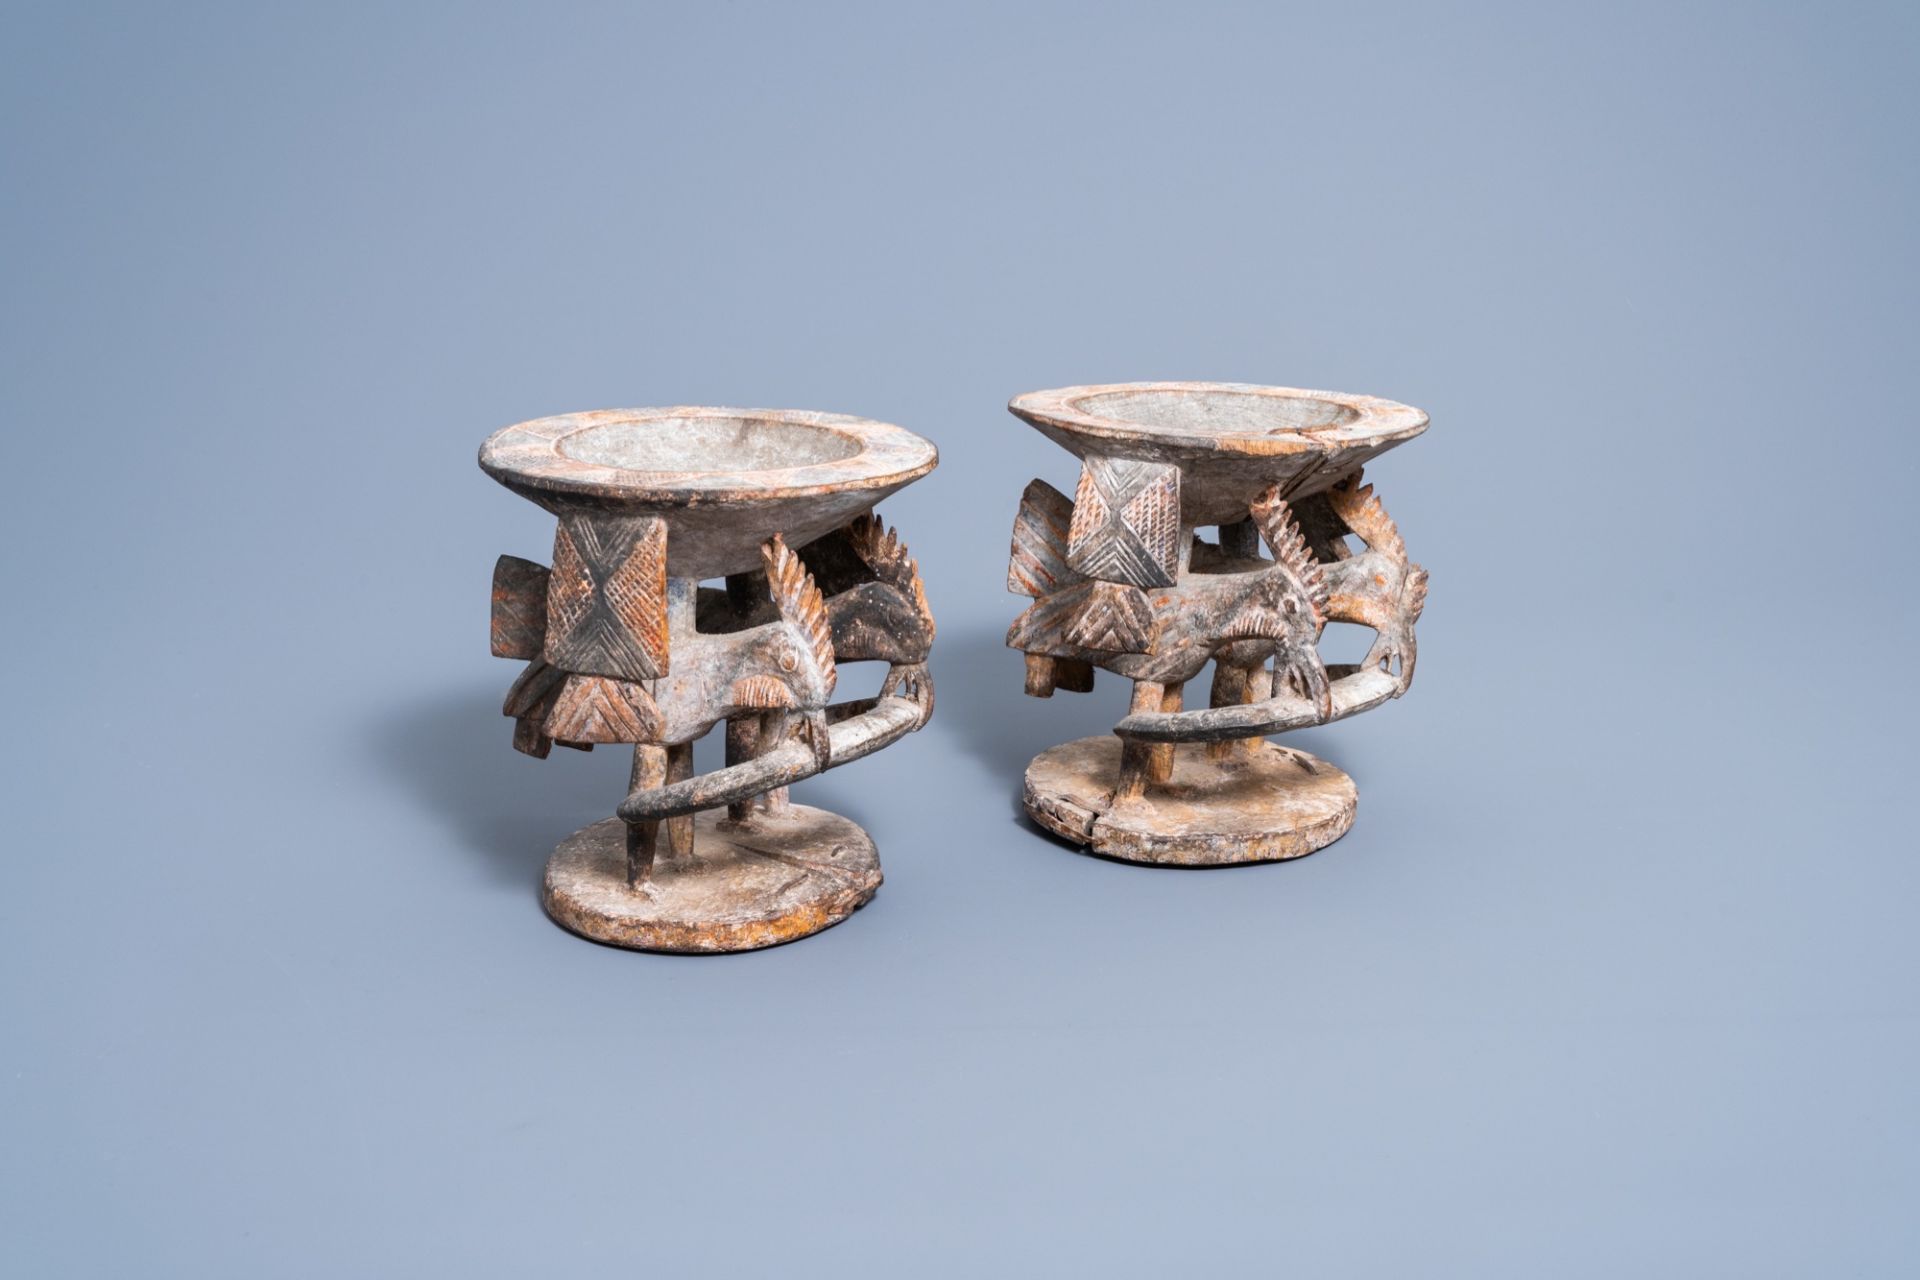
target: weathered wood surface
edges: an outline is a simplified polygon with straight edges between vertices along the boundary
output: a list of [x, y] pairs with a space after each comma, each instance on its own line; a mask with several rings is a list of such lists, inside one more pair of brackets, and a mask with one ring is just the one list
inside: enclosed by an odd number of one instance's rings
[[1328, 845], [1349, 830], [1357, 810], [1357, 792], [1349, 776], [1324, 760], [1271, 743], [1254, 741], [1244, 757], [1224, 766], [1195, 751], [1176, 755], [1168, 778], [1141, 797], [1127, 797], [1116, 790], [1124, 743], [1103, 734], [1064, 744], [1041, 753], [1026, 770], [1023, 799], [1030, 815], [1045, 828], [1100, 855], [1133, 862], [1186, 866], [1215, 866], [1296, 858]]
[[883, 880], [875, 844], [857, 824], [822, 810], [795, 804], [784, 816], [762, 816], [749, 828], [710, 813], [684, 819], [695, 828], [699, 853], [693, 858], [663, 858], [645, 879], [630, 885], [623, 823], [611, 818], [580, 830], [561, 844], [547, 866], [542, 902], [552, 920], [582, 937], [624, 948], [696, 954], [753, 950], [792, 941], [839, 923], [872, 898]]
[[479, 466], [497, 481], [556, 515], [569, 511], [657, 517], [669, 521], [668, 576], [703, 581], [757, 570], [764, 542], [777, 532], [796, 548], [845, 525], [936, 466], [938, 454], [931, 442], [898, 426], [845, 415], [803, 411], [681, 406], [572, 413], [520, 423], [495, 433], [480, 447]]
[[[648, 883], [657, 855], [662, 822], [657, 819], [642, 819], [626, 823], [626, 880], [630, 889]], [[629, 791], [658, 788], [666, 783], [668, 774], [668, 761], [666, 748], [642, 744], [635, 746], [630, 775]]]
[[512, 555], [503, 555], [497, 560], [493, 578], [490, 645], [492, 656], [529, 660], [541, 654], [545, 641], [549, 570], [544, 566]]
[[1068, 564], [1074, 501], [1039, 479], [1032, 481], [1022, 496], [1014, 528], [1007, 586], [1010, 591], [1038, 598], [1075, 584], [1083, 577]]
[[1260, 737], [1337, 721], [1384, 704], [1395, 696], [1396, 680], [1383, 672], [1368, 669], [1330, 680], [1331, 712], [1324, 715], [1318, 705], [1298, 696], [1271, 698], [1237, 706], [1224, 706], [1155, 715], [1130, 715], [1116, 724], [1114, 733], [1125, 740], [1147, 742], [1206, 743]]
[[1416, 408], [1373, 397], [1334, 392], [1241, 384], [1174, 382], [1071, 387], [1018, 395], [1008, 409], [1083, 461], [1096, 456], [1178, 466], [1180, 473], [1180, 524], [1189, 529], [1231, 524], [1244, 517], [1255, 496], [1272, 484], [1291, 502], [1321, 490], [1425, 430], [1428, 417]]
[[1321, 567], [1307, 548], [1285, 502], [1270, 488], [1251, 513], [1274, 556], [1274, 561], [1235, 561], [1212, 572], [1189, 572], [1177, 585], [1147, 593], [1125, 584], [1085, 581], [1036, 601], [1009, 628], [1008, 644], [1025, 652], [1086, 662], [1138, 681], [1183, 682], [1196, 677], [1208, 662], [1224, 655], [1242, 667], [1273, 659], [1286, 684], [1327, 705], [1325, 672], [1315, 648], [1325, 623], [1329, 588]]
[[[1010, 626], [1007, 643], [1026, 654], [1025, 690], [1047, 698], [1058, 688], [1089, 686], [1096, 666], [1134, 682], [1129, 713], [1117, 726], [1104, 797], [1117, 808], [1150, 815], [1182, 768], [1246, 772], [1272, 757], [1261, 736], [1354, 715], [1407, 691], [1417, 654], [1414, 630], [1426, 598], [1427, 574], [1409, 560], [1398, 530], [1360, 473], [1363, 462], [1425, 430], [1424, 413], [1375, 398], [1230, 384], [1174, 383], [1072, 388], [1017, 397], [1010, 407], [1082, 460], [1081, 480], [1072, 500], [1037, 480], [1022, 494], [1011, 545], [1007, 586], [1034, 601]], [[1329, 621], [1355, 622], [1377, 633], [1362, 664], [1328, 668], [1318, 650]], [[1214, 669], [1206, 706], [1182, 710], [1182, 689], [1211, 663]], [[1030, 791], [1029, 806], [1038, 820], [1048, 800]], [[1177, 746], [1204, 743], [1191, 761]], [[1217, 526], [1217, 541], [1198, 536], [1204, 526]]]
[[[650, 791], [632, 793], [619, 807], [619, 815], [628, 819], [682, 814], [722, 807], [805, 779], [819, 772], [813, 750], [803, 743], [787, 742], [744, 763]], [[883, 698], [857, 716], [830, 725], [830, 757], [835, 767], [849, 763], [895, 742], [921, 726], [927, 718], [924, 703], [904, 697]], [[923, 686], [930, 698], [931, 684]]]
[[[1115, 802], [1137, 799], [1144, 795], [1153, 770], [1155, 748], [1149, 744], [1125, 741], [1111, 780], [1110, 795]], [[1141, 679], [1133, 681], [1129, 714], [1136, 715], [1160, 713], [1163, 709], [1164, 687], [1156, 681]]]
[[[617, 819], [579, 834], [549, 868], [569, 877], [562, 892], [550, 875], [549, 910], [570, 928], [624, 946], [708, 951], [766, 945], [826, 926], [871, 894], [879, 870], [856, 885], [793, 897], [785, 879], [770, 887], [762, 864], [781, 862], [781, 841], [812, 841], [821, 822], [857, 827], [790, 803], [791, 784], [879, 749], [927, 723], [934, 703], [926, 665], [936, 631], [921, 577], [903, 541], [870, 511], [874, 501], [932, 468], [933, 447], [896, 427], [832, 415], [678, 408], [578, 415], [527, 423], [497, 434], [481, 452], [488, 473], [557, 514], [553, 569], [508, 556], [496, 566], [490, 641], [495, 652], [530, 659], [505, 701], [517, 749], [544, 758], [554, 745], [633, 744], [634, 771]], [[880, 697], [833, 703], [839, 665], [863, 660], [889, 664]], [[696, 776], [691, 744], [724, 724], [726, 767]], [[708, 577], [724, 577], [724, 589], [701, 588]]]
[[661, 725], [660, 712], [643, 685], [599, 676], [567, 674], [544, 719], [543, 730], [545, 737], [567, 744], [604, 744], [658, 741]]
[[1412, 681], [1417, 651], [1414, 626], [1424, 610], [1428, 586], [1427, 571], [1409, 560], [1398, 530], [1369, 486], [1359, 485], [1359, 472], [1325, 494], [1330, 507], [1351, 532], [1367, 544], [1364, 553], [1345, 557], [1327, 569], [1330, 589], [1329, 617], [1372, 627], [1378, 635], [1361, 666], [1383, 669], [1396, 677], [1395, 697], [1405, 693]]
[[[813, 747], [823, 768], [830, 759], [825, 717], [841, 661], [888, 661], [888, 693], [905, 683], [914, 688], [913, 700], [925, 706], [932, 687], [924, 668], [936, 631], [917, 566], [899, 536], [875, 517], [864, 517], [797, 554], [776, 535], [765, 544], [763, 571], [730, 580], [727, 590], [701, 589], [690, 612], [662, 607], [673, 655], [667, 675], [644, 683], [570, 674], [544, 657], [529, 664], [507, 700], [507, 714], [535, 718], [548, 738], [568, 743], [645, 742], [675, 745], [696, 740], [722, 722], [754, 721], [762, 750], [773, 750], [789, 732]], [[811, 555], [831, 565], [836, 594], [828, 600], [805, 567]], [[850, 558], [846, 564], [834, 559], [840, 549]], [[770, 735], [759, 732], [763, 720], [772, 726]]]

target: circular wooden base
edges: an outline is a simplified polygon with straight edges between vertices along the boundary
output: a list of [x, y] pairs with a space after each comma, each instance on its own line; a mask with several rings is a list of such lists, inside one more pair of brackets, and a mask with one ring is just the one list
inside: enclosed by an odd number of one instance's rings
[[1350, 777], [1338, 768], [1308, 754], [1259, 740], [1227, 762], [1209, 761], [1201, 744], [1179, 746], [1171, 778], [1166, 784], [1150, 784], [1144, 797], [1113, 803], [1122, 744], [1116, 736], [1104, 735], [1061, 744], [1038, 755], [1026, 770], [1024, 798], [1026, 810], [1042, 827], [1105, 857], [1158, 865], [1215, 866], [1295, 858], [1329, 845], [1349, 830], [1356, 812], [1357, 791]]
[[697, 814], [692, 856], [676, 858], [667, 853], [664, 830], [650, 880], [639, 890], [626, 884], [625, 824], [613, 817], [577, 831], [558, 847], [548, 863], [543, 898], [549, 917], [565, 928], [591, 940], [631, 949], [684, 953], [749, 951], [798, 939], [838, 924], [873, 896], [883, 879], [872, 839], [854, 822], [820, 809], [795, 804], [780, 817], [757, 814], [746, 824], [729, 823], [723, 809]]

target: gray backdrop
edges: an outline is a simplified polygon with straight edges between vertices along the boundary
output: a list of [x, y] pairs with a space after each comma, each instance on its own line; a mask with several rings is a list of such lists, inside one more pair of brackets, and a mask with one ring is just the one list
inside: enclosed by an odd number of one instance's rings
[[[22, 1275], [1103, 1274], [1897, 1276], [1920, 1266], [1920, 1035], [1912, 832], [1914, 371], [1920, 30], [1912, 6], [440, 7], [8, 6], [0, 34], [9, 798], [0, 948], [0, 1271]], [[500, 425], [561, 410], [685, 402], [818, 408], [893, 420], [939, 442], [942, 468], [887, 505], [920, 556], [940, 622], [938, 719], [923, 735], [802, 789], [871, 829], [889, 880], [847, 925], [787, 949], [709, 960], [632, 955], [576, 941], [542, 918], [536, 882], [550, 846], [619, 796], [622, 753], [519, 757], [496, 707], [514, 668], [486, 655], [487, 575], [498, 552], [547, 557], [551, 522], [475, 469], [477, 443]], [[1043, 746], [1111, 726], [1122, 692], [1025, 701], [1003, 581], [1007, 528], [1028, 478], [1071, 484], [1072, 460], [1003, 411], [1013, 392], [1152, 377], [1251, 380], [1375, 393], [1427, 408], [1435, 426], [1373, 472], [1434, 587], [1411, 697], [1297, 741], [1353, 772], [1363, 797], [1353, 833], [1303, 862], [1201, 874], [1080, 857], [1019, 819], [1019, 770]]]

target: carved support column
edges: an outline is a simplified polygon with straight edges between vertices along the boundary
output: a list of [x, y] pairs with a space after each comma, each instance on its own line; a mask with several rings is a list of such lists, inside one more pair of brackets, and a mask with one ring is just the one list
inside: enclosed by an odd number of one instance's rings
[[1218, 526], [1220, 548], [1224, 555], [1238, 559], [1253, 559], [1259, 556], [1260, 537], [1258, 527], [1250, 517], [1233, 523]]
[[[1126, 742], [1122, 747], [1118, 783], [1114, 795], [1115, 802], [1139, 798], [1145, 793], [1157, 749], [1155, 745]], [[1159, 682], [1140, 680], [1133, 683], [1129, 714], [1157, 712], [1163, 708], [1164, 688]]]
[[[1148, 780], [1153, 783], [1166, 783], [1171, 777], [1174, 764], [1175, 743], [1168, 742], [1154, 745]], [[1183, 709], [1184, 681], [1164, 684], [1159, 709], [1163, 713], [1176, 713]]]
[[[756, 756], [783, 744], [787, 735], [789, 716], [785, 710], [773, 710], [760, 713], [758, 726]], [[771, 816], [783, 816], [790, 810], [790, 787], [781, 786], [768, 790], [758, 798], [764, 812]]]
[[[644, 885], [649, 877], [655, 857], [661, 823], [657, 819], [626, 823], [627, 881], [630, 887], [638, 888]], [[656, 788], [667, 781], [667, 751], [664, 747], [642, 744], [635, 746], [630, 776], [629, 793]]]
[[727, 575], [724, 580], [728, 604], [735, 613], [742, 616], [748, 615], [767, 598], [768, 586], [764, 572], [755, 572]]
[[[690, 813], [666, 819], [666, 828], [669, 854], [678, 860], [692, 856], [694, 842], [694, 815]], [[689, 742], [667, 746], [666, 751], [667, 763], [665, 781], [670, 784], [691, 778], [693, 771], [693, 744]]]
[[[755, 715], [740, 715], [727, 719], [725, 731], [725, 763], [729, 767], [747, 762], [756, 756], [759, 737], [759, 717]], [[728, 804], [728, 819], [735, 822], [747, 822], [752, 812], [754, 803], [753, 798]]]
[[[1242, 667], [1216, 661], [1209, 706], [1216, 708], [1253, 704], [1264, 701], [1269, 695], [1271, 676], [1266, 666]], [[1206, 742], [1206, 758], [1217, 763], [1248, 759], [1258, 752], [1261, 735], [1254, 735]]]
[[[1214, 707], [1232, 706], [1247, 702], [1248, 669], [1216, 661], [1210, 692], [1209, 706]], [[1230, 760], [1241, 754], [1239, 742], [1232, 740], [1206, 743], [1205, 754], [1208, 760], [1218, 762]], [[1222, 536], [1224, 545], [1227, 526], [1222, 526]]]

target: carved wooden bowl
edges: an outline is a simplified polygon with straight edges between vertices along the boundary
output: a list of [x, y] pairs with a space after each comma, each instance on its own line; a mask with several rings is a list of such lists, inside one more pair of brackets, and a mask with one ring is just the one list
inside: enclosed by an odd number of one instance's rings
[[1172, 464], [1182, 471], [1182, 522], [1189, 526], [1213, 525], [1243, 518], [1256, 495], [1277, 482], [1284, 498], [1308, 495], [1359, 469], [1365, 462], [1425, 431], [1429, 418], [1419, 409], [1369, 396], [1232, 383], [1145, 382], [1072, 387], [1024, 394], [1012, 399], [1009, 409], [1078, 457], [1100, 456]]
[[[1009, 408], [1082, 461], [1072, 498], [1038, 479], [1027, 487], [1015, 523], [1007, 586], [1033, 602], [1012, 624], [1007, 643], [1025, 653], [1028, 693], [1088, 692], [1099, 669], [1132, 682], [1130, 712], [1109, 736], [1064, 744], [1038, 756], [1026, 774], [1026, 807], [1038, 824], [1107, 856], [1178, 866], [1294, 858], [1338, 839], [1352, 821], [1356, 793], [1350, 779], [1327, 762], [1261, 740], [1263, 736], [1366, 711], [1405, 691], [1414, 671], [1416, 622], [1428, 582], [1360, 473], [1363, 464], [1425, 430], [1428, 417], [1417, 409], [1369, 396], [1238, 384], [1177, 382], [1083, 386], [1018, 395]], [[1317, 648], [1328, 621], [1354, 622], [1376, 633], [1360, 664], [1325, 664]], [[1213, 667], [1206, 706], [1187, 706], [1188, 684]]]
[[937, 452], [928, 441], [897, 426], [844, 415], [787, 410], [751, 410], [686, 406], [587, 412], [548, 417], [508, 427], [487, 439], [480, 452], [480, 467], [507, 487], [553, 512], [590, 510], [659, 517], [668, 523], [668, 576], [699, 580], [759, 569], [763, 543], [776, 532], [795, 548], [837, 528], [935, 467]]
[[[876, 503], [932, 469], [938, 457], [931, 443], [898, 427], [849, 416], [797, 411], [683, 407], [574, 413], [510, 426], [489, 438], [479, 453], [484, 471], [557, 517], [552, 566], [503, 555], [493, 578], [492, 652], [528, 662], [504, 701], [518, 750], [544, 758], [554, 746], [632, 745], [635, 759], [628, 792], [613, 817], [577, 832], [549, 860], [544, 899], [550, 916], [569, 929], [598, 941], [639, 949], [700, 952], [751, 949], [801, 937], [842, 920], [875, 892], [882, 878], [872, 841], [849, 820], [788, 801], [789, 785], [878, 750], [925, 724], [933, 705], [926, 661], [935, 628], [916, 566], [897, 536], [872, 514]], [[833, 701], [840, 665], [884, 661], [889, 670], [878, 697]], [[693, 742], [724, 728], [726, 767], [695, 775]]]

